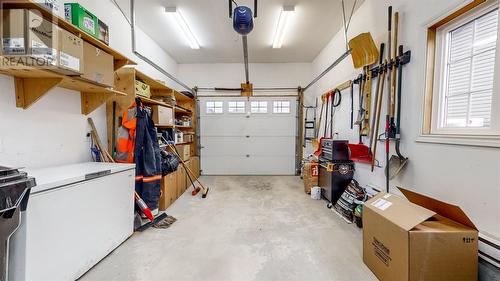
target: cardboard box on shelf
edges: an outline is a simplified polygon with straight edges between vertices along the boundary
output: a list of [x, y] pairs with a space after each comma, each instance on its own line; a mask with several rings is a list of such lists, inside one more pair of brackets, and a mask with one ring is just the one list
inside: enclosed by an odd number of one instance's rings
[[177, 150], [181, 157], [184, 161], [188, 161], [190, 157], [191, 153], [190, 149], [190, 145], [176, 145]]
[[381, 281], [403, 280], [413, 280], [440, 281], [444, 280], [465, 281], [477, 280], [478, 272], [478, 232], [475, 226], [460, 208], [405, 189], [399, 188], [409, 201], [395, 195], [384, 193], [380, 193], [365, 203], [363, 210], [363, 261]]
[[150, 86], [149, 85], [142, 82], [143, 81], [135, 80], [135, 89], [136, 95], [144, 96], [145, 97], [150, 98], [151, 96]]
[[59, 51], [58, 66], [58, 72], [69, 75], [81, 75], [83, 72], [83, 40], [77, 36], [63, 29], [59, 29], [59, 42], [58, 47]]
[[173, 126], [174, 122], [173, 115], [173, 109], [168, 107], [156, 105], [152, 106], [151, 105], [152, 111], [152, 118], [153, 120], [156, 125]]
[[99, 19], [98, 20], [98, 39], [107, 45], [109, 45], [109, 29], [108, 25], [103, 22]]
[[98, 39], [98, 18], [92, 13], [86, 9], [78, 3], [64, 3], [64, 9], [65, 19], [80, 29]]
[[53, 13], [54, 14], [59, 15], [61, 10], [60, 7], [59, 0], [35, 0], [34, 2], [39, 4], [43, 6]]
[[83, 48], [83, 59], [84, 61], [82, 78], [89, 80], [96, 83], [104, 85], [110, 87], [114, 87], [114, 61], [113, 56], [90, 44], [84, 41]]
[[21, 60], [23, 64], [40, 68], [57, 68], [58, 27], [51, 22], [44, 19], [40, 13], [35, 11], [23, 9], [2, 9], [2, 56], [26, 56], [27, 60]]
[[187, 143], [191, 143], [194, 139], [194, 135], [192, 134], [184, 134], [183, 137], [183, 141]]

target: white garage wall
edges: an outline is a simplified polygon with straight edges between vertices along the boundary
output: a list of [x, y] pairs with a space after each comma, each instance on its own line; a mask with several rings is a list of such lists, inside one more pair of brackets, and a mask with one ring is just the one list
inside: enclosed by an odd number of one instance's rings
[[[244, 64], [179, 64], [178, 70], [179, 78], [189, 85], [195, 85], [199, 87], [216, 87], [239, 88], [241, 83], [245, 83], [245, 75]], [[253, 87], [263, 88], [264, 87], [295, 87], [302, 86], [310, 82], [312, 70], [310, 63], [249, 63], [250, 82], [253, 83]]]
[[[29, 167], [31, 168], [90, 161], [89, 143], [85, 135], [90, 130], [85, 116], [80, 113], [80, 95], [75, 92], [60, 88], [55, 88], [26, 111], [15, 107], [14, 79], [9, 76], [0, 75], [0, 165]], [[153, 77], [167, 82], [168, 85], [180, 89], [176, 84], [170, 81], [160, 73], [133, 55], [131, 49], [131, 35], [129, 25], [120, 12], [109, 0], [79, 0], [80, 3], [109, 25], [110, 31], [110, 46], [137, 62], [140, 70]], [[177, 63], [150, 38], [139, 30], [137, 44], [138, 50], [174, 75], [177, 75]], [[106, 143], [106, 110], [104, 104], [89, 116], [93, 118], [103, 142]]]
[[[444, 1], [426, 0], [417, 1], [411, 0], [401, 0], [385, 1], [383, 5], [380, 0], [367, 0], [354, 16], [350, 28], [350, 37], [369, 30], [378, 44], [386, 38], [387, 12], [387, 3], [392, 3], [395, 9], [400, 12], [400, 44], [404, 44], [406, 49], [412, 49], [412, 62], [404, 68], [403, 83], [402, 152], [410, 158], [410, 162], [401, 176], [390, 184], [393, 192], [396, 186], [403, 186], [448, 202], [461, 206], [482, 232], [500, 240], [500, 162], [500, 149], [480, 147], [474, 147], [421, 143], [415, 141], [420, 132], [421, 123], [424, 77], [426, 37], [426, 25], [467, 1], [455, 0]], [[317, 96], [344, 81], [355, 77], [361, 71], [353, 69], [351, 61], [347, 60], [319, 82], [315, 90], [306, 94], [310, 103]], [[313, 63], [313, 73], [318, 74], [345, 50], [343, 46], [343, 33], [338, 33], [317, 57]], [[350, 131], [350, 111], [349, 90], [343, 94], [344, 100], [336, 118], [335, 127], [341, 138], [349, 139], [353, 143], [358, 143], [357, 130]], [[371, 184], [385, 189], [385, 181], [383, 169], [378, 169], [372, 174], [367, 165], [357, 164], [356, 178], [364, 185]], [[380, 149], [376, 157], [384, 162], [385, 152]]]

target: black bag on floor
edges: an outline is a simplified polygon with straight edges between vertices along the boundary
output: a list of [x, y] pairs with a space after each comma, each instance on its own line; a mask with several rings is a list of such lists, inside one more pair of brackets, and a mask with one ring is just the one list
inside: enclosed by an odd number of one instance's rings
[[334, 208], [340, 215], [350, 223], [354, 222], [354, 211], [357, 206], [361, 203], [365, 201], [366, 197], [366, 192], [363, 188], [359, 186], [358, 182], [356, 180], [352, 180], [340, 198], [335, 205]]

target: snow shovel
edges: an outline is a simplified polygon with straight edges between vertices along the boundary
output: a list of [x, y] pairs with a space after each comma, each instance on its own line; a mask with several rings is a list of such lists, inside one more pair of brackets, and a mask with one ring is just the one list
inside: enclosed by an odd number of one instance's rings
[[[306, 90], [342, 61], [350, 54], [352, 58], [353, 64], [355, 68], [360, 68], [366, 65], [370, 65], [376, 62], [379, 55], [377, 48], [372, 37], [370, 33], [363, 33], [355, 37], [348, 42], [349, 49], [330, 66], [307, 86], [303, 89]], [[312, 141], [313, 150], [318, 152], [319, 146], [319, 142], [318, 138]]]
[[[393, 180], [392, 179], [397, 176], [408, 162], [408, 158], [403, 156], [400, 151], [400, 143], [401, 109], [402, 83], [402, 65], [399, 65], [398, 72], [398, 81], [397, 92], [398, 90], [397, 97], [398, 101], [397, 102], [397, 111], [396, 134], [396, 139], [395, 150], [397, 155], [392, 155], [389, 161], [389, 179]], [[403, 47], [401, 44], [399, 47], [399, 55], [402, 56], [403, 54]]]
[[361, 135], [367, 136], [370, 134], [371, 90], [372, 85], [371, 80], [371, 74], [369, 66], [377, 62], [379, 57], [379, 52], [370, 33], [363, 33], [349, 41], [349, 46], [352, 50], [352, 56], [354, 68], [363, 68], [363, 77], [365, 82], [363, 85], [363, 93], [365, 101], [365, 106], [362, 119], [358, 120], [357, 124], [364, 124]]

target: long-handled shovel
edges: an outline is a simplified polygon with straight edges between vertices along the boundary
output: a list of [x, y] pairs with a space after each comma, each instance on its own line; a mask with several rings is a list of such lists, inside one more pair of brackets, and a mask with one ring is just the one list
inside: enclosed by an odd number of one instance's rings
[[[397, 92], [398, 90], [397, 97], [398, 101], [397, 102], [397, 111], [396, 134], [396, 141], [395, 145], [396, 155], [392, 155], [389, 161], [389, 178], [392, 179], [398, 175], [403, 168], [408, 162], [408, 158], [403, 156], [400, 151], [400, 142], [401, 112], [401, 107], [402, 85], [402, 65], [399, 65], [398, 70], [398, 79]], [[400, 58], [403, 54], [403, 48], [402, 44], [399, 48], [399, 52]]]
[[379, 77], [380, 85], [377, 90], [376, 107], [375, 111], [374, 124], [373, 132], [371, 138], [371, 146], [372, 148], [371, 153], [372, 157], [371, 162], [371, 170], [373, 173], [376, 160], [376, 154], [379, 134], [380, 120], [381, 111], [382, 107], [383, 97], [385, 82], [387, 70], [387, 60], [385, 60], [383, 64], [380, 65], [380, 70]]
[[397, 66], [396, 61], [397, 57], [398, 37], [399, 13], [395, 11], [394, 16], [394, 20], [393, 27], [394, 31], [393, 36], [392, 54], [388, 54], [392, 56], [391, 80], [390, 106], [390, 119], [389, 138], [393, 139], [396, 138], [396, 133], [397, 135], [396, 128], [395, 120], [396, 98], [396, 82]]

